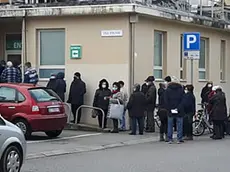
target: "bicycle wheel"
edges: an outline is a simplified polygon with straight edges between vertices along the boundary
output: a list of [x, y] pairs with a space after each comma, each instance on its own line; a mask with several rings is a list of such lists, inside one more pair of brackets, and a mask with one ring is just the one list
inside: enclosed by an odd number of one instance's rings
[[203, 135], [205, 131], [205, 127], [203, 123], [198, 120], [194, 120], [196, 121], [193, 121], [192, 126], [193, 124], [193, 136], [199, 136]]

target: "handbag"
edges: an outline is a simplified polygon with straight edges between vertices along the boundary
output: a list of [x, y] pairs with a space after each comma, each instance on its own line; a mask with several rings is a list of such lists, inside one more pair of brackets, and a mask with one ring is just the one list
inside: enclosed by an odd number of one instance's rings
[[124, 105], [122, 105], [118, 99], [111, 99], [110, 102], [108, 112], [107, 117], [113, 119], [122, 119], [123, 114], [124, 110]]

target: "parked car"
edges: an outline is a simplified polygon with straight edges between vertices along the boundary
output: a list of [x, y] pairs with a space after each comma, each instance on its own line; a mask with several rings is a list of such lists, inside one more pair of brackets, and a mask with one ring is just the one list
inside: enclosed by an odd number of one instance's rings
[[27, 139], [30, 137], [32, 132], [36, 132], [40, 131], [45, 132], [47, 136], [52, 137], [56, 137], [60, 135], [65, 126], [67, 122], [67, 116], [65, 113], [64, 103], [60, 99], [52, 90], [45, 87], [37, 87], [30, 84], [22, 84], [0, 83], [0, 114], [7, 120], [15, 124], [21, 129]]
[[23, 133], [18, 127], [11, 123], [5, 120], [0, 116], [0, 171], [3, 172], [20, 172], [21, 167], [24, 162], [26, 155], [26, 141]]

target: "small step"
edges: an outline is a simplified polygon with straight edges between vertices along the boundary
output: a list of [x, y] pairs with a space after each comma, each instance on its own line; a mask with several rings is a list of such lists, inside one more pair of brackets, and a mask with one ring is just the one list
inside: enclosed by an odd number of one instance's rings
[[108, 132], [112, 129], [108, 128], [104, 129], [100, 128], [99, 127], [95, 125], [83, 124], [79, 124], [67, 123], [66, 127], [64, 128], [67, 130], [74, 130], [87, 131], [102, 132]]

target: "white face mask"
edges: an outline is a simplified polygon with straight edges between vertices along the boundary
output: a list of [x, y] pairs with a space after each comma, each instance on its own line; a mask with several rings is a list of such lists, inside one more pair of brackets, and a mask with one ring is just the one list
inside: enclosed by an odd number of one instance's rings
[[102, 88], [106, 88], [106, 84], [102, 84]]
[[115, 87], [113, 87], [113, 90], [116, 91], [118, 89]]
[[187, 95], [188, 91], [188, 90], [184, 90], [184, 91]]
[[212, 88], [212, 84], [208, 84], [209, 89], [211, 86]]

